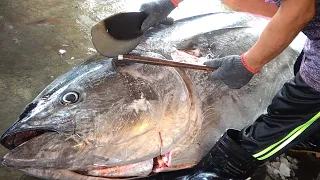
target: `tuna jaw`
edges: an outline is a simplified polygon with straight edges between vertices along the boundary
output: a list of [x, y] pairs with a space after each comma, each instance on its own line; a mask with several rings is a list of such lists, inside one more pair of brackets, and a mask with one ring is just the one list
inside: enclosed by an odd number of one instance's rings
[[[65, 139], [65, 136], [54, 132], [47, 132], [31, 139], [28, 141], [21, 144], [10, 151], [3, 159], [2, 163], [6, 166], [22, 170], [29, 169], [33, 169], [32, 172], [47, 172], [47, 169], [52, 169], [52, 173], [63, 170], [64, 169], [83, 176], [89, 177], [89, 176], [113, 178], [145, 177], [153, 174], [168, 171], [172, 171], [189, 167], [195, 164], [190, 164], [178, 166], [171, 166], [172, 151], [163, 155], [132, 164], [128, 163], [120, 166], [114, 166], [112, 162], [118, 162], [110, 158], [109, 160], [104, 160], [100, 157], [89, 157], [87, 153], [81, 154], [81, 151], [79, 155], [85, 159], [78, 158], [77, 154], [79, 150], [76, 143], [71, 140], [67, 140], [63, 141], [62, 139]], [[41, 139], [45, 140], [46, 142], [51, 141], [52, 143], [50, 147], [52, 152], [47, 149], [42, 149], [42, 143]], [[30, 152], [33, 142], [38, 142], [39, 152]], [[43, 178], [47, 174], [31, 174], [31, 175]], [[58, 138], [60, 142], [65, 142], [65, 144], [61, 143], [60, 145], [54, 146], [55, 142]], [[58, 148], [66, 156], [59, 156], [60, 153], [56, 154]], [[47, 160], [40, 160], [36, 157], [43, 157]], [[62, 159], [67, 162], [63, 164], [59, 164]], [[80, 166], [74, 168], [73, 164], [77, 164]], [[20, 135], [14, 135], [11, 137], [19, 137]], [[100, 161], [96, 160], [100, 158]], [[82, 166], [78, 164], [82, 164], [84, 165]], [[45, 167], [46, 169], [40, 169]], [[88, 164], [83, 164], [84, 162]]]
[[[40, 178], [57, 179], [65, 178], [69, 176], [73, 178], [77, 177], [77, 179], [94, 180], [107, 179], [112, 178], [112, 179], [116, 178], [120, 178], [131, 179], [142, 177], [146, 177], [155, 173], [157, 173], [169, 171], [173, 171], [190, 167], [196, 164], [190, 164], [178, 166], [170, 166], [171, 156], [171, 152], [154, 158], [149, 160], [133, 164], [126, 165], [122, 166], [109, 166], [111, 167], [98, 166], [94, 168], [90, 168], [89, 170], [73, 170], [73, 171], [65, 169], [49, 169], [51, 168], [44, 169], [30, 168], [26, 168], [20, 169], [30, 175], [35, 176]], [[6, 157], [4, 157], [3, 164], [6, 164]]]
[[164, 154], [149, 160], [133, 164], [123, 166], [105, 167], [97, 167], [92, 170], [90, 170], [80, 173], [91, 176], [104, 177], [109, 177], [111, 178], [116, 177], [120, 178], [131, 177], [145, 177], [153, 173], [158, 173], [162, 172], [178, 170], [182, 168], [185, 168], [190, 167], [194, 164], [178, 166], [172, 166], [170, 165], [171, 157], [171, 152]]

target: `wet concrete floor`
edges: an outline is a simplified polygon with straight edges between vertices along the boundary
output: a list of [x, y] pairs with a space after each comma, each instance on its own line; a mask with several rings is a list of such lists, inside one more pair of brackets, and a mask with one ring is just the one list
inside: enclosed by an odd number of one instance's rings
[[[0, 125], [0, 133], [2, 134], [18, 117], [24, 107], [30, 102], [53, 80], [58, 76], [64, 73], [77, 64], [81, 62], [94, 53], [93, 47], [90, 40], [90, 28], [98, 21], [113, 13], [123, 11], [137, 11], [140, 4], [145, 0], [71, 0], [67, 1], [59, 0], [48, 0], [44, 1], [40, 0], [18, 0], [14, 1], [8, 0], [2, 0], [0, 3]], [[173, 13], [176, 17], [195, 14], [202, 12], [210, 12], [220, 10], [219, 1], [211, 0], [197, 0], [197, 4], [189, 1], [180, 7]], [[26, 176], [19, 172], [0, 166], [0, 180], [36, 180], [36, 178]], [[0, 157], [4, 156], [7, 150], [1, 146], [0, 149]], [[61, 55], [58, 50], [66, 50], [65, 54]]]

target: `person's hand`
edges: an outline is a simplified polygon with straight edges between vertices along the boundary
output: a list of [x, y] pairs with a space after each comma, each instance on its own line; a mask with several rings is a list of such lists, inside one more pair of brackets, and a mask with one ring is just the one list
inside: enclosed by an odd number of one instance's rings
[[142, 4], [140, 8], [141, 13], [142, 12], [145, 12], [148, 16], [144, 21], [141, 27], [141, 31], [145, 31], [156, 24], [160, 22], [165, 20], [170, 13], [176, 8], [177, 4], [172, 3], [176, 1], [172, 0], [156, 0], [158, 1], [154, 1]]
[[252, 78], [257, 71], [252, 70], [245, 62], [243, 58], [243, 54], [242, 56], [236, 55], [230, 55], [232, 56], [227, 56], [222, 58], [218, 58], [212, 59], [204, 63], [204, 65], [206, 65], [210, 67], [217, 69], [211, 73], [210, 78], [212, 80], [220, 80], [224, 82], [228, 87], [234, 89], [238, 89], [242, 87], [248, 83]]

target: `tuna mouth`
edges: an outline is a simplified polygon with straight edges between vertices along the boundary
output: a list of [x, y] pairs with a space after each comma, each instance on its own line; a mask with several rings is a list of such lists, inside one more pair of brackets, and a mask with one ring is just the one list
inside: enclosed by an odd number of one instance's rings
[[11, 150], [23, 144], [32, 139], [45, 133], [46, 132], [52, 132], [52, 131], [45, 129], [38, 129], [28, 128], [24, 129], [18, 128], [22, 124], [21, 121], [25, 118], [30, 117], [30, 113], [37, 107], [38, 103], [39, 102], [33, 102], [29, 104], [28, 104], [22, 113], [19, 117], [19, 119], [5, 132], [0, 138], [0, 144], [1, 144], [6, 148], [10, 150]]
[[11, 150], [32, 139], [45, 133], [46, 132], [48, 132], [48, 130], [28, 130], [30, 131], [26, 131], [14, 133], [10, 135], [3, 135], [0, 140], [0, 144], [1, 144], [8, 149]]

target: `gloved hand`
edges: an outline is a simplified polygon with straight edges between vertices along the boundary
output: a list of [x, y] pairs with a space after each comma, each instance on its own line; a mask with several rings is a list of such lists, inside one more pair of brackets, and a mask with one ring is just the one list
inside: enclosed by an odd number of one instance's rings
[[203, 64], [216, 69], [218, 70], [213, 71], [210, 77], [211, 80], [220, 80], [224, 82], [228, 87], [234, 89], [238, 89], [242, 87], [248, 83], [257, 72], [257, 71], [252, 70], [245, 62], [243, 58], [243, 54], [242, 56], [236, 55], [230, 55], [232, 56], [227, 56], [222, 58], [218, 58], [210, 60]]
[[148, 29], [158, 23], [166, 19], [169, 14], [176, 8], [178, 4], [174, 2], [176, 1], [174, 0], [156, 0], [158, 1], [154, 1], [142, 4], [139, 10], [145, 12], [148, 16], [144, 21], [141, 27], [141, 30], [144, 31]]

